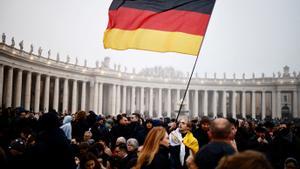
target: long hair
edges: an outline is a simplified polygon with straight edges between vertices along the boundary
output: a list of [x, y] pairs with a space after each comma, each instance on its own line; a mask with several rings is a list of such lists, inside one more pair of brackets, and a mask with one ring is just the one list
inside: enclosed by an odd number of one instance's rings
[[159, 150], [160, 142], [164, 137], [167, 132], [166, 132], [165, 128], [161, 127], [155, 127], [151, 129], [146, 138], [142, 149], [140, 153], [139, 154], [136, 166], [135, 165], [135, 169], [140, 169], [144, 164], [149, 165], [152, 161], [153, 160], [155, 155], [158, 151]]

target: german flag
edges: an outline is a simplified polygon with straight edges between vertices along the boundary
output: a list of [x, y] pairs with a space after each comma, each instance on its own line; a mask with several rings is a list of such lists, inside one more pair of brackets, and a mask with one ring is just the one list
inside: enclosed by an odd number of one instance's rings
[[109, 10], [109, 22], [106, 30], [104, 34], [104, 48], [110, 48], [119, 50], [132, 49], [148, 50], [162, 52], [175, 52], [193, 55], [197, 55], [208, 25], [209, 20], [216, 0], [113, 0]]

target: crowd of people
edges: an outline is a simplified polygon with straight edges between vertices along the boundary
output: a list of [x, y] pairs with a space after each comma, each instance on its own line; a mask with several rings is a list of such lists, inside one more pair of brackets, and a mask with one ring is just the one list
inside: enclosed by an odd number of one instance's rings
[[20, 108], [7, 108], [0, 111], [0, 168], [25, 168], [36, 169], [40, 168], [51, 169], [177, 169], [247, 169], [251, 168], [260, 169], [299, 169], [300, 151], [300, 123], [295, 119], [291, 120], [267, 119], [258, 121], [253, 119], [214, 118], [204, 117], [197, 119], [191, 119], [182, 115], [178, 120], [169, 118], [144, 118], [139, 113], [111, 115], [106, 116], [98, 115], [92, 111], [80, 111], [73, 114], [61, 114], [52, 109], [46, 113], [34, 113]]

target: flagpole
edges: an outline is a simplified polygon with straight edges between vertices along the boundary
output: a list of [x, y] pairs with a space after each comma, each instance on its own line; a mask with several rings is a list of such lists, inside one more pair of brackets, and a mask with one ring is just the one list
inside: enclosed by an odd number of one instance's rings
[[[199, 56], [199, 52], [198, 53], [198, 54], [195, 60], [192, 71], [187, 84], [184, 94], [182, 100], [180, 104], [179, 110], [176, 118], [176, 122], [178, 121], [179, 115], [180, 115], [184, 100], [188, 91], [188, 90], [190, 83], [191, 79], [193, 75], [194, 70], [196, 66], [197, 61]], [[200, 51], [202, 44], [202, 42], [199, 49], [199, 50]]]
[[[196, 66], [197, 62], [200, 52], [201, 48], [205, 38], [205, 36], [206, 32], [203, 37], [203, 39], [200, 45], [200, 49], [199, 47], [198, 53], [193, 66], [192, 71], [187, 84], [182, 100], [180, 104], [180, 105], [176, 119], [176, 123], [178, 121], [179, 115], [180, 115], [184, 100], [188, 91], [188, 90], [190, 83], [192, 77]], [[213, 12], [214, 7], [212, 8], [211, 17]], [[210, 19], [209, 19], [207, 27], [207, 29], [210, 21]], [[215, 4], [214, 5], [215, 7]]]

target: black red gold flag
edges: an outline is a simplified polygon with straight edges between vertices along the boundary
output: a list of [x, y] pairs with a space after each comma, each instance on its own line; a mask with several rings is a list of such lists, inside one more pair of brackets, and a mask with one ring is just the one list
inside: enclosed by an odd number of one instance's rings
[[109, 10], [109, 22], [106, 30], [104, 34], [104, 47], [120, 50], [131, 49], [136, 49], [163, 52], [175, 52], [193, 55], [197, 55], [207, 28], [208, 24], [215, 2], [215, 0], [113, 0]]

